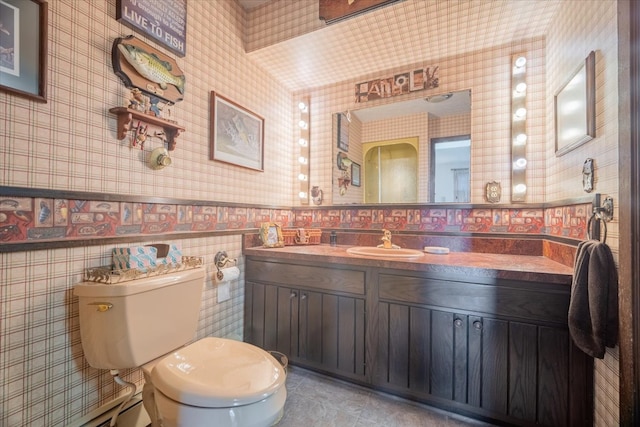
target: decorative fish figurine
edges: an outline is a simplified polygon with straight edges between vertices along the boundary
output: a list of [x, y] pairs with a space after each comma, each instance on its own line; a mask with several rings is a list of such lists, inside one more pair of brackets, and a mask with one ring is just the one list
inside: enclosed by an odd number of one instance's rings
[[134, 67], [139, 74], [149, 80], [158, 84], [162, 89], [166, 89], [168, 84], [175, 86], [180, 93], [184, 95], [185, 85], [185, 75], [176, 76], [171, 73], [172, 67], [170, 63], [159, 58], [153, 53], [149, 53], [140, 47], [129, 44], [121, 43], [117, 47], [129, 64]]

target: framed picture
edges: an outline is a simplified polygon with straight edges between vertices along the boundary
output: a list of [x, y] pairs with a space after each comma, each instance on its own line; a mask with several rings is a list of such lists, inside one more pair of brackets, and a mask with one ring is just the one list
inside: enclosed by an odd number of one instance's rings
[[284, 240], [280, 224], [272, 222], [262, 223], [260, 230], [260, 238], [263, 243], [263, 247], [269, 248], [284, 247]]
[[187, 0], [155, 0], [151, 1], [129, 0], [116, 0], [116, 19], [130, 28], [154, 39], [179, 56], [184, 58], [186, 51], [187, 11]]
[[0, 0], [0, 15], [1, 19], [0, 36], [0, 90], [40, 102], [47, 102], [46, 94], [47, 80], [47, 54], [48, 4], [43, 0]]
[[348, 152], [349, 148], [349, 121], [344, 113], [337, 113], [337, 145], [338, 149]]
[[212, 91], [211, 93], [210, 148], [211, 159], [263, 172], [264, 148], [264, 119], [230, 100]]
[[355, 3], [353, 0], [346, 1], [326, 0], [319, 0], [319, 18], [329, 24], [330, 24], [373, 9], [391, 4], [400, 0], [368, 0]]
[[595, 52], [592, 51], [578, 69], [572, 74], [570, 78], [555, 95], [555, 124], [556, 156], [560, 156], [595, 138]]
[[351, 184], [356, 187], [360, 187], [361, 185], [361, 165], [354, 162], [351, 165]]

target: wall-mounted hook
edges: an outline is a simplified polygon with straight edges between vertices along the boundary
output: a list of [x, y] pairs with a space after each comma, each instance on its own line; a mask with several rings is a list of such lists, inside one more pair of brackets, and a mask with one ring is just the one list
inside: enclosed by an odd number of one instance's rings
[[613, 218], [613, 197], [609, 196], [604, 199], [601, 206], [597, 206], [593, 209], [593, 213], [598, 216], [601, 220], [606, 221], [611, 221]]
[[601, 232], [600, 223], [601, 220], [604, 230], [604, 236], [602, 241], [606, 243], [607, 231], [606, 223], [613, 219], [614, 209], [614, 205], [613, 198], [609, 196], [604, 199], [604, 201], [600, 202], [601, 198], [601, 194], [596, 194], [593, 203], [592, 213], [587, 223], [587, 238], [591, 239], [592, 237], [599, 240]]

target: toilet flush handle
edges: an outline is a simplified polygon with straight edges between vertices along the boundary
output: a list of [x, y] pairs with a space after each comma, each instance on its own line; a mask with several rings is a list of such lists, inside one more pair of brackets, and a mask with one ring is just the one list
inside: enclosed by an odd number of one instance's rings
[[113, 307], [113, 304], [106, 302], [93, 302], [95, 303], [90, 303], [87, 305], [97, 306], [97, 311], [100, 312], [105, 312], [109, 310]]

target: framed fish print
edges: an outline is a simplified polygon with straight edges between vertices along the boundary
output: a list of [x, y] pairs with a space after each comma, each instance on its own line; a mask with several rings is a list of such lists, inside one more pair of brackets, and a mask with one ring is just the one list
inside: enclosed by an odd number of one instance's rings
[[0, 54], [0, 90], [36, 101], [46, 103], [47, 73], [47, 54], [48, 4], [43, 0], [0, 0]]
[[215, 160], [263, 172], [264, 130], [264, 119], [256, 114], [234, 102], [212, 91], [211, 95], [210, 122], [210, 160]]

